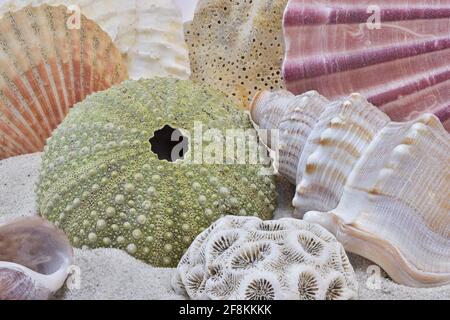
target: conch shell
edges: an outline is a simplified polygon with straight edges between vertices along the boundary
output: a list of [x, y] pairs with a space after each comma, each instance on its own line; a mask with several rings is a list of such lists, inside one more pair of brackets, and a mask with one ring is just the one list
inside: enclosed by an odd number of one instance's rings
[[252, 119], [259, 125], [261, 129], [279, 129], [279, 138], [272, 141], [272, 134], [267, 135], [267, 143], [270, 148], [279, 151], [279, 172], [287, 178], [292, 183], [296, 183], [296, 179], [299, 157], [303, 152], [303, 148], [310, 134], [329, 102], [328, 100], [314, 91], [308, 92], [300, 96], [296, 96], [286, 91], [280, 91], [272, 93], [268, 91], [264, 91], [257, 94], [254, 99], [251, 108]]
[[415, 119], [424, 113], [433, 113], [441, 120], [447, 130], [450, 130], [450, 70], [448, 66], [450, 55], [450, 0], [431, 1], [427, 0], [406, 1], [402, 0], [290, 0], [285, 11], [283, 24], [286, 52], [283, 68], [284, 83], [287, 89], [295, 94], [300, 94], [310, 90], [316, 90], [331, 100], [343, 98], [350, 92], [359, 92], [372, 103], [386, 113], [395, 121], [407, 121]]
[[188, 51], [184, 39], [182, 13], [173, 0], [128, 0], [124, 1], [116, 0], [9, 0], [0, 7], [0, 14], [20, 9], [27, 5], [35, 6], [45, 4], [54, 6], [63, 5], [69, 7], [74, 19], [81, 13], [98, 24], [112, 39], [122, 54], [128, 66], [128, 71], [131, 79], [138, 80], [142, 78], [163, 77], [173, 77], [181, 79], [188, 79], [190, 75], [190, 69]]
[[[296, 179], [297, 189], [293, 203], [300, 215], [310, 210], [330, 210], [337, 206], [342, 196], [343, 190], [349, 176], [357, 162], [376, 134], [390, 122], [389, 117], [368, 102], [360, 94], [352, 94], [348, 100], [333, 102], [327, 106], [309, 135], [298, 163]], [[308, 106], [308, 109], [314, 106]]]
[[423, 287], [450, 284], [450, 144], [449, 136], [435, 116], [425, 115], [415, 121], [403, 124], [391, 123], [376, 136], [359, 161], [350, 176], [341, 200], [337, 208], [326, 213], [310, 212], [305, 215], [304, 219], [310, 222], [318, 222], [329, 229], [349, 250], [378, 263], [395, 281], [412, 286]]
[[[309, 131], [309, 138], [296, 138], [297, 144], [292, 150], [302, 150], [300, 155], [279, 152], [280, 172], [288, 172], [291, 182], [294, 177], [295, 159], [299, 159], [295, 179], [297, 185], [296, 194], [293, 204], [296, 208], [294, 215], [300, 218], [306, 213], [305, 220], [323, 225], [343, 243], [346, 249], [370, 259], [381, 266], [397, 282], [410, 286], [431, 287], [450, 283], [450, 140], [447, 132], [437, 117], [431, 114], [425, 114], [413, 121], [403, 123], [391, 122], [388, 116], [372, 105], [359, 94], [353, 94], [348, 99], [327, 103], [319, 107], [324, 112], [315, 120], [311, 122], [309, 109], [317, 110], [316, 99], [300, 106], [298, 111], [292, 111], [292, 104], [303, 99], [309, 99], [315, 92], [296, 97], [284, 93], [265, 93], [255, 98], [251, 112], [256, 123], [267, 129], [278, 129], [282, 127], [280, 119], [288, 119], [290, 115], [304, 114], [289, 126], [293, 128], [300, 123], [315, 123]], [[296, 141], [288, 140], [281, 132], [278, 144], [271, 141], [271, 146], [283, 146], [287, 143], [293, 145]], [[283, 164], [289, 164], [290, 169], [282, 169]]]
[[73, 254], [72, 248], [65, 234], [47, 221], [40, 218], [25, 218], [0, 225], [0, 300], [40, 300], [47, 299], [54, 293], [62, 287], [69, 273], [69, 268], [72, 264]]
[[0, 67], [2, 74], [0, 81], [0, 159], [27, 153], [42, 151], [47, 139], [63, 119], [73, 105], [92, 93], [104, 90], [127, 79], [127, 68], [125, 62], [109, 37], [96, 23], [81, 16], [80, 28], [72, 28], [68, 23], [70, 16], [65, 6], [54, 7], [43, 5], [38, 7], [27, 7], [15, 12], [6, 13], [0, 20]]

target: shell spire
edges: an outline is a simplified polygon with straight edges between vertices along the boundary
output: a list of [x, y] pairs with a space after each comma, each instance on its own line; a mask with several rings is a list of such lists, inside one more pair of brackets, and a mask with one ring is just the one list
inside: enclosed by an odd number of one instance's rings
[[[295, 96], [286, 91], [280, 91], [273, 93], [268, 91], [264, 91], [257, 94], [251, 105], [251, 114], [254, 121], [260, 129], [267, 130], [269, 140], [266, 141], [269, 148], [277, 151], [279, 155], [279, 170], [290, 182], [295, 183], [298, 163], [301, 154], [306, 141], [316, 123], [329, 101], [314, 91], [308, 92], [299, 96]], [[278, 135], [274, 135], [275, 130], [278, 130]]]

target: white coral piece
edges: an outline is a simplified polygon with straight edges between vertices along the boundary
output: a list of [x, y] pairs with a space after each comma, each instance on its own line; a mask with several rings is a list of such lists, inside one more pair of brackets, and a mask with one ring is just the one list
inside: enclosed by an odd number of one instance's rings
[[180, 262], [173, 283], [174, 290], [193, 299], [232, 300], [263, 300], [286, 299], [312, 300], [325, 299], [351, 299], [357, 297], [357, 283], [354, 271], [341, 244], [324, 228], [304, 221], [288, 218], [275, 221], [263, 221], [255, 217], [244, 217], [228, 216], [219, 220], [197, 237]]

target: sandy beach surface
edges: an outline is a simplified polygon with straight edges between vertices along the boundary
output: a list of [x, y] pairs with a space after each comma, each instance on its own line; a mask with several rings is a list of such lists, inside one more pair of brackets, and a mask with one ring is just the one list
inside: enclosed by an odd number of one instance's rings
[[[153, 267], [135, 259], [121, 250], [109, 249], [83, 250], [75, 249], [75, 265], [78, 269], [79, 283], [70, 289], [64, 287], [54, 298], [71, 300], [88, 299], [186, 299], [174, 292], [171, 288], [170, 281], [175, 269], [162, 269]], [[0, 223], [20, 217], [37, 215], [37, 209], [34, 191], [41, 159], [40, 153], [7, 159], [0, 162]], [[349, 254], [350, 259], [356, 272], [359, 283], [359, 298], [372, 300], [387, 299], [450, 299], [450, 286], [428, 289], [418, 289], [401, 286], [393, 282], [381, 271], [381, 278], [373, 277], [370, 272], [374, 267], [373, 263], [361, 257]], [[279, 178], [278, 183], [280, 198], [275, 218], [289, 217], [292, 211], [290, 203], [293, 196], [294, 188]]]

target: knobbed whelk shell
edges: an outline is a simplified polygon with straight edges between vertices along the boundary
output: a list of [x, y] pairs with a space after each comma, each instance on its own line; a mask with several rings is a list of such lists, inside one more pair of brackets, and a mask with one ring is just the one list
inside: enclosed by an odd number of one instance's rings
[[[306, 220], [324, 225], [344, 244], [345, 248], [370, 259], [384, 268], [395, 281], [410, 286], [435, 286], [450, 283], [450, 170], [450, 137], [436, 116], [427, 113], [415, 121], [403, 123], [390, 122], [389, 117], [372, 105], [359, 94], [353, 94], [347, 99], [336, 101], [320, 107], [324, 110], [310, 130], [306, 140], [303, 136], [286, 138], [282, 133], [278, 143], [270, 142], [272, 148], [288, 143], [294, 145], [291, 150], [300, 150], [300, 155], [279, 152], [280, 172], [287, 172], [292, 182], [295, 160], [298, 159], [296, 180], [297, 186], [296, 195], [293, 201], [296, 216], [301, 217], [306, 211]], [[312, 93], [296, 97], [283, 91], [275, 94], [265, 93], [255, 98], [252, 111], [253, 118], [267, 129], [278, 129], [282, 127], [282, 119], [287, 119], [290, 115], [299, 114], [298, 123], [306, 123], [311, 120], [307, 115], [310, 109], [318, 109], [313, 99], [296, 111], [292, 110], [291, 104]], [[290, 165], [290, 170], [282, 170], [282, 163]], [[322, 210], [329, 213], [317, 213]]]
[[[296, 184], [298, 162], [304, 146], [311, 132], [323, 111], [329, 102], [315, 91], [308, 92], [300, 96], [296, 96], [286, 91], [280, 91], [272, 93], [268, 91], [263, 91], [256, 95], [251, 104], [250, 111], [254, 122], [262, 129], [269, 130], [267, 135], [267, 146], [279, 152], [279, 159], [278, 168], [280, 173], [284, 176], [292, 183]], [[279, 129], [278, 136], [273, 136], [270, 131], [273, 129]]]
[[0, 225], [0, 300], [35, 300], [48, 299], [54, 293], [62, 287], [68, 275], [73, 257], [72, 248], [65, 234], [47, 221], [40, 218], [25, 218]]
[[295, 219], [283, 219], [275, 221], [263, 221], [254, 217], [227, 216], [219, 220], [198, 236], [181, 260], [172, 283], [175, 290], [194, 299], [231, 300], [278, 300], [282, 299], [305, 300], [332, 300], [353, 299], [357, 297], [357, 283], [354, 271], [341, 244], [328, 232], [320, 226]]
[[398, 0], [320, 0], [316, 1], [302, 0], [289, 0], [284, 17], [284, 32], [286, 47], [286, 54], [283, 67], [283, 74], [286, 88], [296, 94], [300, 94], [310, 90], [316, 90], [331, 100], [344, 97], [351, 92], [359, 92], [375, 105], [385, 112], [395, 121], [409, 121], [427, 112], [433, 113], [439, 117], [446, 129], [450, 131], [450, 70], [448, 66], [450, 55], [450, 0], [435, 1], [423, 0], [408, 1]]
[[[296, 194], [292, 204], [297, 208], [296, 214], [300, 216], [310, 210], [331, 210], [336, 208], [342, 195], [347, 179], [357, 162], [376, 134], [390, 122], [389, 117], [371, 104], [359, 94], [353, 94], [347, 99], [331, 103], [327, 106], [309, 135], [298, 162], [296, 178]], [[316, 107], [308, 105], [307, 110]]]
[[96, 23], [81, 16], [80, 28], [69, 28], [67, 24], [70, 16], [65, 6], [54, 7], [44, 5], [37, 7], [27, 7], [18, 11], [6, 13], [0, 20], [0, 68], [2, 72], [0, 79], [0, 159], [22, 154], [42, 151], [46, 140], [68, 112], [69, 108], [93, 92], [104, 90], [122, 81], [127, 78], [126, 64], [108, 36]]
[[181, 11], [172, 0], [129, 0], [125, 1], [115, 0], [10, 0], [0, 7], [0, 14], [5, 12], [19, 9], [29, 4], [36, 6], [44, 3], [52, 6], [63, 5], [75, 10], [73, 13], [74, 17], [79, 14], [78, 9], [88, 18], [96, 22], [112, 39], [122, 54], [127, 64], [130, 78], [137, 80], [141, 78], [149, 78], [157, 76], [163, 77], [168, 76], [184, 79], [188, 79], [190, 75], [190, 70], [188, 52], [184, 39], [182, 16]]
[[449, 136], [437, 118], [429, 114], [409, 123], [391, 123], [378, 134], [362, 156], [350, 176], [340, 203], [337, 208], [327, 213], [310, 212], [305, 215], [305, 220], [319, 223], [335, 234], [348, 250], [368, 258], [380, 265], [397, 282], [411, 286], [428, 287], [450, 284], [450, 141]]
[[281, 68], [284, 51], [281, 20], [287, 0], [263, 0], [253, 1], [231, 0], [200, 0], [197, 5], [193, 21], [186, 25], [186, 41], [188, 45], [192, 72], [191, 80], [209, 83], [229, 96], [237, 104], [242, 108], [246, 108], [254, 94], [260, 90], [277, 90], [282, 88]]

